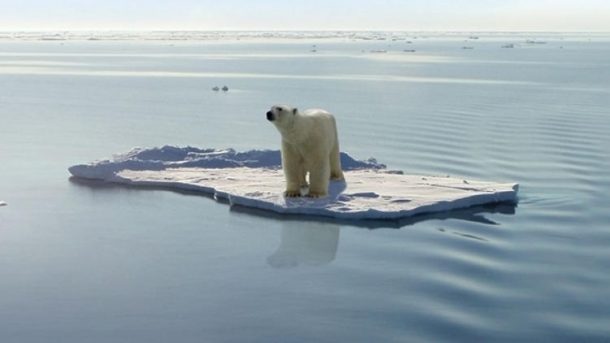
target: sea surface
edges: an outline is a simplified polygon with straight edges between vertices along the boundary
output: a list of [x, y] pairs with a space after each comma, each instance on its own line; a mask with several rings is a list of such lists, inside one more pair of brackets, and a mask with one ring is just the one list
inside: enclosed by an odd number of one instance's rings
[[[0, 35], [0, 200], [8, 204], [0, 207], [0, 342], [363, 342], [610, 341], [610, 36], [587, 34], [424, 34], [389, 33], [327, 36], [241, 36], [171, 40], [146, 36], [98, 39]], [[208, 148], [279, 149], [279, 133], [264, 118], [269, 107], [278, 103], [328, 109], [337, 117], [342, 150], [360, 159], [372, 158], [404, 172], [520, 183], [519, 205], [500, 204], [398, 222], [350, 223], [277, 216], [235, 208], [201, 195], [154, 189], [138, 189], [72, 181], [66, 168], [138, 147], [174, 145]], [[229, 92], [211, 90], [226, 85]]]

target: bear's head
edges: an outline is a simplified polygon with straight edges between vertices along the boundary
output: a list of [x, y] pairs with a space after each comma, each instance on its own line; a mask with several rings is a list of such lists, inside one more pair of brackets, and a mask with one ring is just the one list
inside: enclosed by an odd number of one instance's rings
[[298, 109], [283, 105], [274, 105], [266, 114], [266, 118], [279, 128], [285, 128], [290, 126], [293, 121], [294, 117], [298, 112]]

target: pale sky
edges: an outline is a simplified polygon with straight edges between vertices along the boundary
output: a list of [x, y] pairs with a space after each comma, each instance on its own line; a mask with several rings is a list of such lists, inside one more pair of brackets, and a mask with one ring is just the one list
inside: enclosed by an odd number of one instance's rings
[[302, 1], [282, 0], [185, 0], [165, 1], [127, 0], [99, 0], [95, 1], [79, 0], [0, 0], [0, 30], [212, 30], [402, 30], [447, 31], [456, 30], [481, 31], [610, 31], [610, 0], [398, 0], [308, 0]]

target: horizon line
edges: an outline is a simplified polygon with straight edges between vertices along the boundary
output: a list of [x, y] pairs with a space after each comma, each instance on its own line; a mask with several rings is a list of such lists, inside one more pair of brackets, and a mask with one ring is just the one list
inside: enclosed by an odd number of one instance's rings
[[123, 29], [115, 28], [93, 29], [54, 29], [50, 28], [40, 29], [31, 29], [0, 29], [0, 32], [98, 32], [296, 32], [389, 32], [398, 32], [411, 33], [416, 32], [439, 33], [457, 33], [468, 32], [491, 33], [610, 33], [610, 30], [521, 30], [517, 29], [513, 30], [493, 29], [486, 30], [484, 29], [443, 29], [439, 30], [429, 29]]

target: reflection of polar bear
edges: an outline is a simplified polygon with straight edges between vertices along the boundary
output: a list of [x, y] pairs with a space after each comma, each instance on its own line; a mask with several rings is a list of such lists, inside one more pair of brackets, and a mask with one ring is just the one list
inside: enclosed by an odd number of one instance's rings
[[275, 268], [289, 268], [296, 267], [300, 265], [313, 266], [322, 266], [331, 263], [336, 258], [340, 235], [340, 230], [339, 225], [315, 222], [301, 222], [297, 225], [290, 221], [284, 221], [281, 236], [281, 243], [277, 250], [270, 256], [267, 259], [268, 264]]
[[281, 134], [282, 138], [282, 164], [287, 183], [285, 193], [286, 197], [297, 197], [301, 195], [301, 187], [307, 187], [306, 175], [309, 171], [309, 197], [319, 197], [327, 195], [329, 180], [340, 180], [344, 178], [342, 173], [336, 124], [334, 117], [328, 112], [318, 109], [312, 109], [300, 112], [295, 108], [284, 106], [273, 106], [267, 113], [267, 119], [275, 125]]

